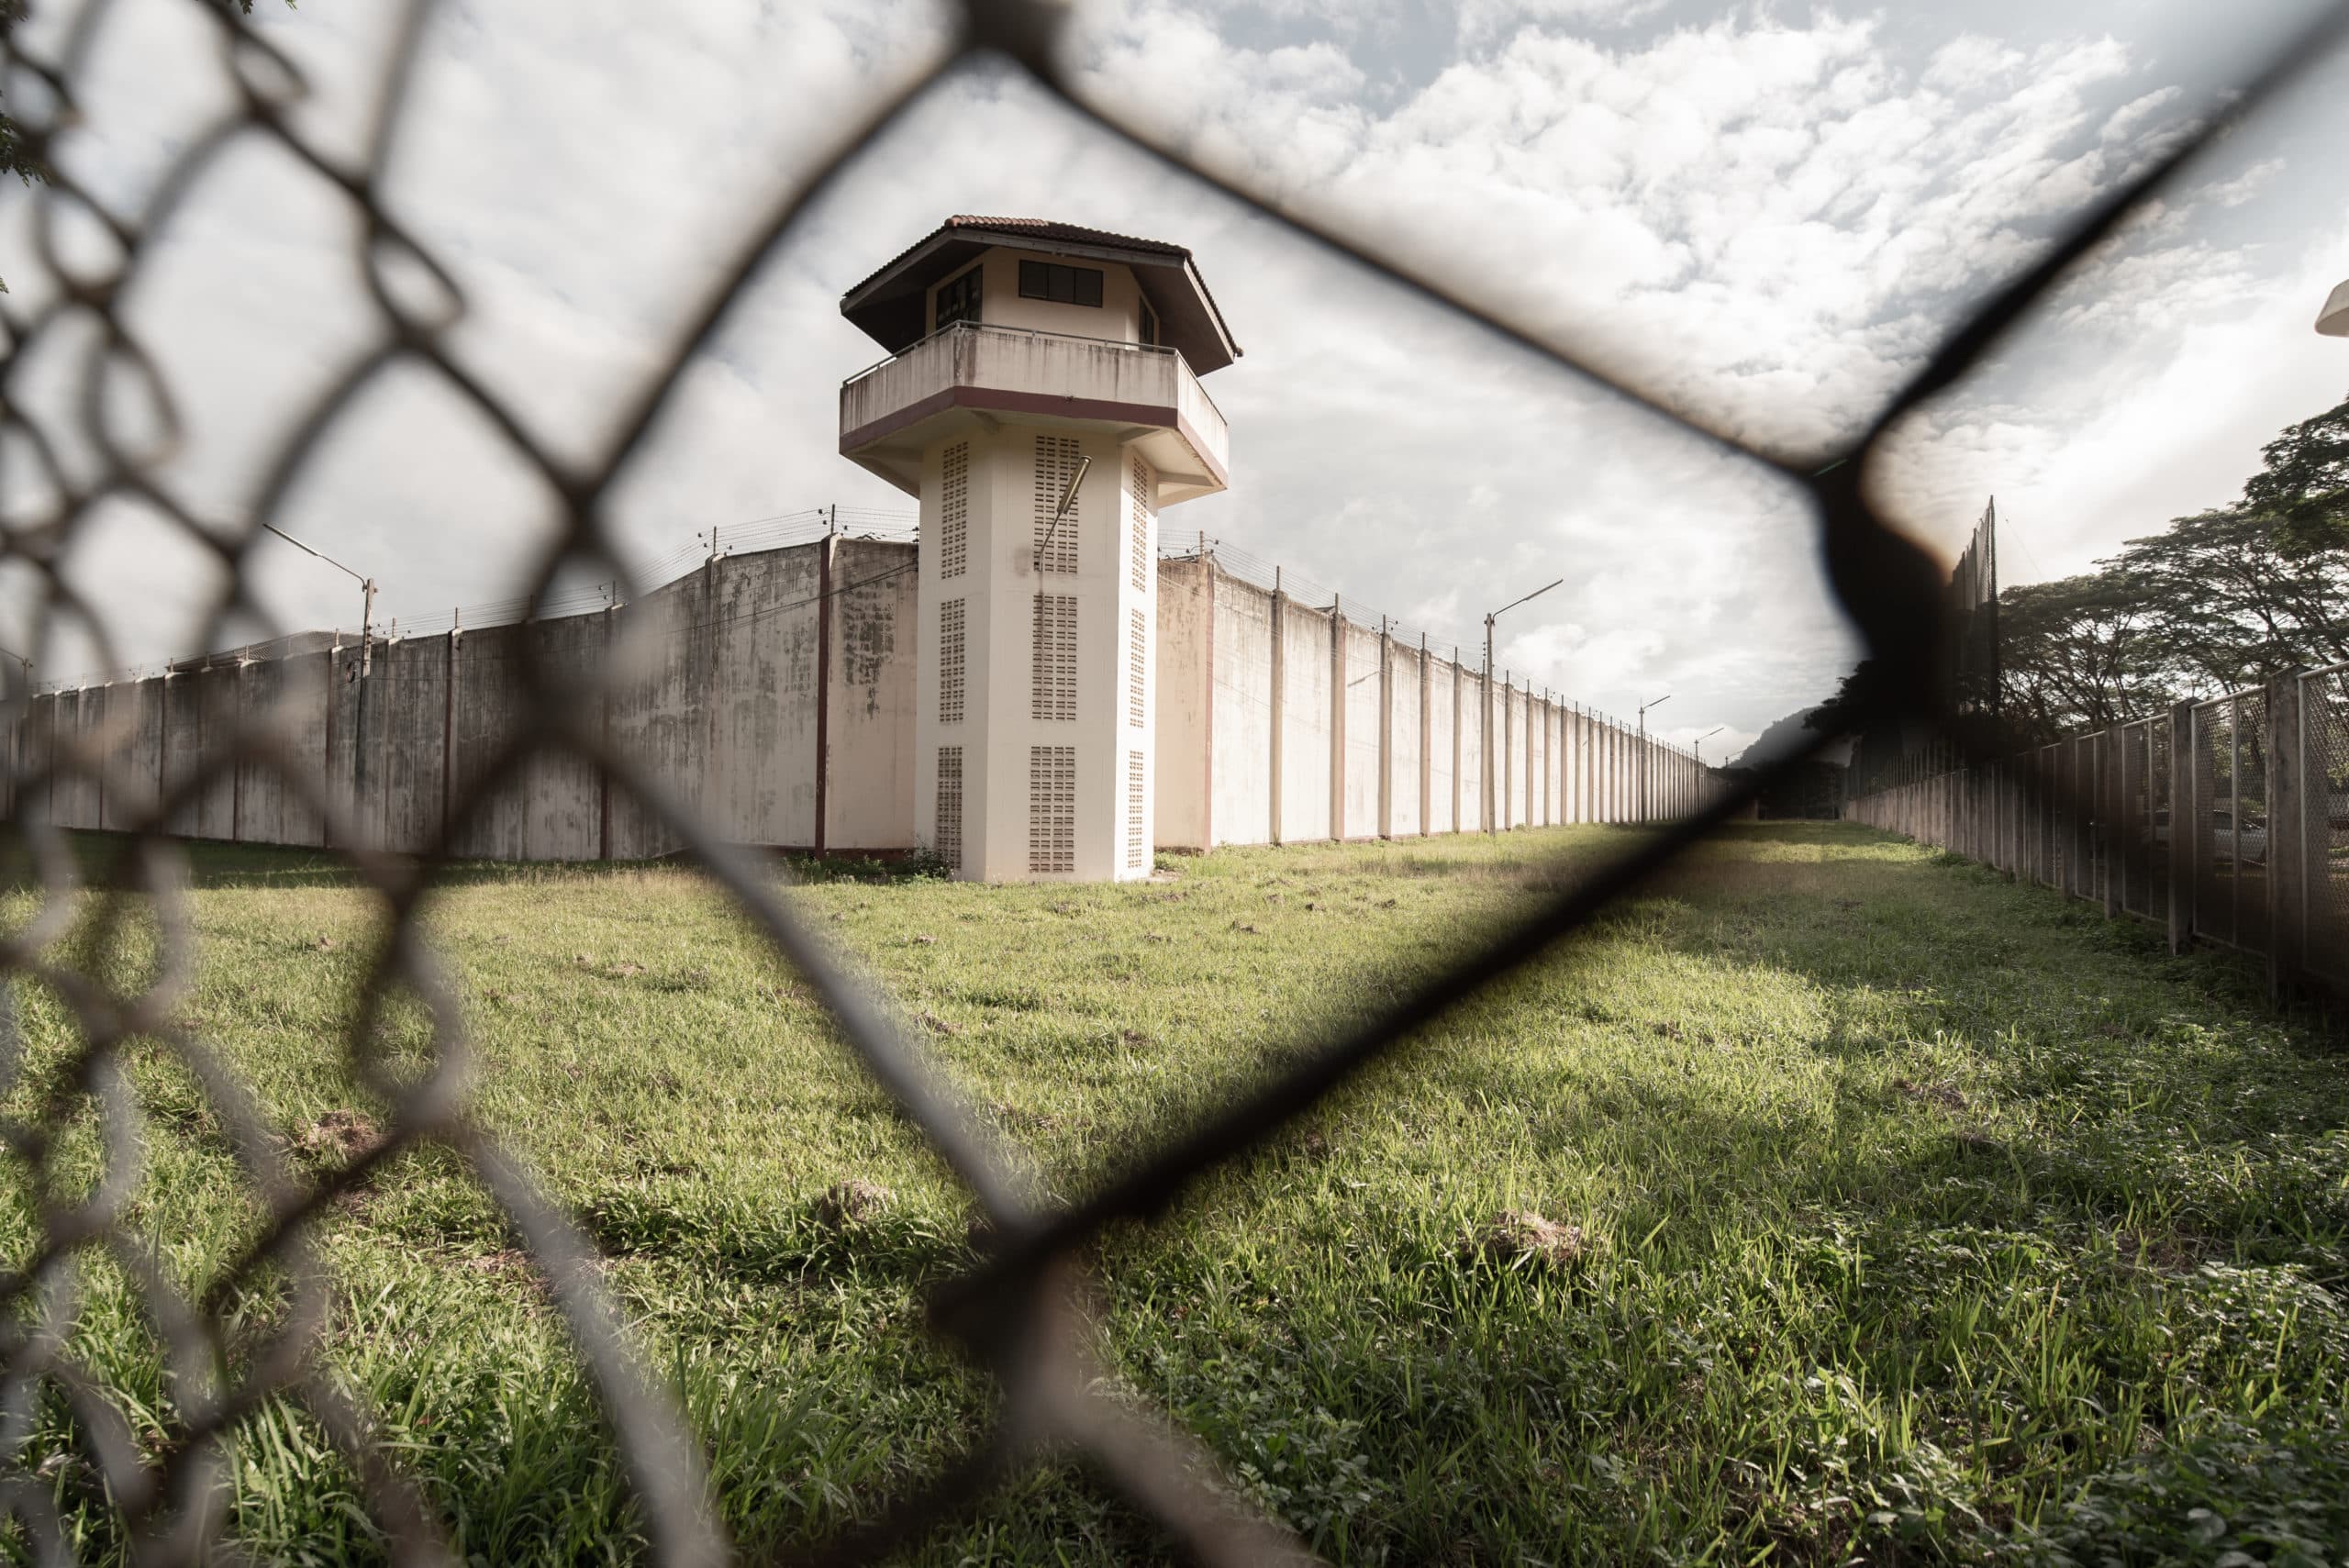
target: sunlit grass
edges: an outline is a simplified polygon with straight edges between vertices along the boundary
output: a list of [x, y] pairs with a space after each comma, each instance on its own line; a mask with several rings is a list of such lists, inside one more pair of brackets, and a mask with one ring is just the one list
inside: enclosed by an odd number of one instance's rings
[[[2349, 1438], [2343, 1438], [2349, 1091], [2337, 1051], [2266, 1010], [2231, 962], [2164, 957], [2144, 933], [1879, 836], [1835, 827], [1736, 831], [1542, 967], [1406, 1047], [1273, 1147], [1200, 1184], [1163, 1226], [1107, 1238], [1089, 1261], [1107, 1356], [1129, 1387], [1205, 1435], [1241, 1489], [1344, 1562], [1980, 1558], [2064, 1544], [2081, 1562], [2210, 1561], [2292, 1530], [2321, 1546], [2349, 1536]], [[713, 1454], [718, 1510], [745, 1549], [781, 1549], [838, 1525], [972, 1440], [989, 1407], [985, 1384], [921, 1330], [925, 1289], [969, 1264], [968, 1201], [842, 1049], [804, 991], [706, 882], [681, 869], [482, 868], [451, 880], [429, 916], [471, 1040], [472, 1106], [596, 1238], [657, 1374], [678, 1385]], [[1509, 910], [1625, 840], [1606, 829], [1214, 854], [1146, 886], [1017, 888], [835, 880], [791, 895], [808, 920], [863, 967], [1052, 1197], [1077, 1195], [1328, 1027], [1374, 1008]], [[330, 1355], [484, 1561], [627, 1556], [637, 1520], [578, 1365], [503, 1218], [456, 1159], [428, 1149], [399, 1157], [327, 1230], [340, 1284]], [[182, 1016], [233, 1060], [299, 1162], [333, 1163], [340, 1112], [379, 1120], [340, 1044], [375, 942], [379, 905], [316, 857], [199, 850], [191, 905], [201, 955]], [[255, 1229], [217, 1118], [186, 1074], [146, 1049], [136, 1064], [152, 1165], [131, 1213], [161, 1262], [191, 1285], [208, 1280]], [[348, 1469], [301, 1415], [276, 1407], [246, 1429], [229, 1484], [236, 1531], [265, 1557], [372, 1555]], [[1132, 1560], [1164, 1545], [1073, 1469], [1029, 1476], [923, 1561]], [[75, 1347], [150, 1442], [178, 1418], [152, 1340], [110, 1265], [94, 1265]], [[34, 1071], [6, 1108], [31, 1115], [72, 1034], [55, 996], [26, 984], [17, 998]], [[1473, 1245], [1506, 1210], [1573, 1228], [1554, 1260]], [[102, 951], [85, 921], [65, 951], [126, 978], [153, 972], [152, 931], [139, 922]], [[42, 1469], [96, 1555], [118, 1546], [71, 1461]], [[887, 1189], [878, 1216], [842, 1227], [818, 1213], [819, 1195], [849, 1178]], [[406, 1006], [380, 1042], [402, 1073], [431, 1061], [431, 1020]], [[12, 1262], [30, 1250], [26, 1167], [15, 1164], [4, 1221]], [[26, 1462], [62, 1451], [63, 1404], [46, 1409]], [[61, 1144], [61, 1166], [92, 1168], [86, 1124]]]

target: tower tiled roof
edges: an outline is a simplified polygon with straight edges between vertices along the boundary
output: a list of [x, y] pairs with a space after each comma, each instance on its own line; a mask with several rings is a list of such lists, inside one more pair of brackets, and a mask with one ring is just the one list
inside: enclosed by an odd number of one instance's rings
[[956, 214], [849, 289], [841, 302], [843, 314], [894, 352], [921, 336], [919, 291], [990, 245], [1030, 241], [1040, 250], [1063, 245], [1113, 252], [1131, 265], [1171, 340], [1183, 347], [1195, 370], [1204, 374], [1240, 354], [1186, 246], [1041, 217]]
[[1189, 256], [1188, 249], [1172, 243], [1041, 218], [958, 215], [948, 218], [944, 227], [1019, 230], [1041, 238], [1080, 243], [1107, 244], [1160, 251], [1171, 255]]

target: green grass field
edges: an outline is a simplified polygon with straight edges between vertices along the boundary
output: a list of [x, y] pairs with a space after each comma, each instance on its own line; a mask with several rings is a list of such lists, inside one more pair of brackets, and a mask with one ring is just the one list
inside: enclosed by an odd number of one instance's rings
[[[1840, 826], [1738, 828], [1538, 970], [1404, 1048], [1272, 1148], [1204, 1184], [1163, 1225], [1109, 1236], [1088, 1260], [1104, 1358], [1126, 1386], [1200, 1433], [1245, 1494], [1341, 1562], [1989, 1561], [2337, 1564], [2349, 1557], [2349, 1062], [2312, 1028], [2269, 1012], [2238, 963], [2164, 956], [2148, 934], [1896, 840]], [[829, 1530], [956, 1452], [985, 1420], [990, 1389], [920, 1328], [927, 1288], [971, 1264], [968, 1202], [841, 1049], [804, 992], [704, 881], [683, 870], [502, 868], [462, 875], [429, 915], [473, 1040], [473, 1106], [609, 1255], [607, 1277], [713, 1453], [716, 1507], [740, 1548], [772, 1554]], [[1076, 1195], [1325, 1028], [1375, 1006], [1505, 914], [1627, 840], [1586, 828], [1409, 845], [1292, 848], [1172, 862], [1174, 880], [1112, 889], [832, 881], [790, 895], [885, 992], [1052, 1195]], [[466, 1169], [429, 1149], [402, 1155], [326, 1231], [340, 1285], [328, 1351], [479, 1562], [604, 1561], [640, 1555], [631, 1503], [581, 1373], [527, 1259]], [[317, 857], [199, 849], [193, 908], [201, 962], [182, 1014], [247, 1076], [295, 1158], [319, 1168], [344, 1157], [336, 1129], [384, 1113], [357, 1086], [339, 1044], [373, 949], [376, 905]], [[193, 1079], [150, 1048], [132, 1068], [149, 1113], [150, 1171], [131, 1211], [164, 1269], [195, 1288], [254, 1233], [256, 1211]], [[265, 1558], [325, 1563], [378, 1555], [347, 1469], [300, 1413], [273, 1407], [248, 1425], [227, 1478], [234, 1532]], [[1160, 1538], [1073, 1465], [1033, 1470], [918, 1561], [1116, 1562], [1163, 1555]], [[94, 1260], [74, 1351], [110, 1387], [142, 1442], [173, 1425], [171, 1380], [114, 1264]], [[22, 1450], [98, 1556], [118, 1547], [55, 1402]], [[15, 997], [32, 1069], [4, 1105], [17, 1118], [46, 1104], [71, 1029], [53, 994], [20, 982]], [[60, 951], [128, 983], [152, 962], [146, 935], [98, 951], [84, 928]], [[850, 1178], [888, 1190], [878, 1214], [843, 1226], [819, 1213], [819, 1195]], [[31, 1245], [27, 1167], [10, 1162], [0, 1233], [12, 1263]], [[1555, 1222], [1547, 1251], [1493, 1234], [1505, 1211]], [[390, 1058], [413, 1071], [431, 1047], [422, 1020], [401, 1018]], [[88, 1160], [87, 1101], [59, 1158]]]

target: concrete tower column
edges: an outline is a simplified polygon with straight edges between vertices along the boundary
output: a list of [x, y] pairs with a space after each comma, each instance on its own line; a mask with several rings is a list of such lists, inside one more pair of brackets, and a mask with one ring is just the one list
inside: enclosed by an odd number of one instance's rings
[[959, 877], [993, 881], [1132, 879], [1151, 873], [1161, 787], [1182, 790], [1192, 816], [1206, 821], [1200, 771], [1163, 774], [1157, 760], [1160, 620], [1157, 550], [1161, 509], [1226, 486], [1228, 431], [1197, 379], [1239, 355], [1185, 248], [1041, 220], [955, 217], [848, 293], [841, 312], [894, 354], [841, 386], [841, 451], [920, 502], [918, 607], [916, 665], [914, 839], [944, 857]]

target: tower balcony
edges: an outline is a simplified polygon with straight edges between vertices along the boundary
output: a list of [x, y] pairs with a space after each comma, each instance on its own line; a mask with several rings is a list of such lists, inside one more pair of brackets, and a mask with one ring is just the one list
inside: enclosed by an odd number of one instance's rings
[[1158, 474], [1162, 506], [1225, 489], [1228, 481], [1228, 427], [1181, 353], [1173, 348], [1070, 336], [1030, 328], [965, 322], [945, 328], [844, 382], [840, 394], [840, 450], [907, 493], [918, 495], [922, 451], [958, 422], [997, 417], [1041, 428], [1114, 429], [1138, 447]]

